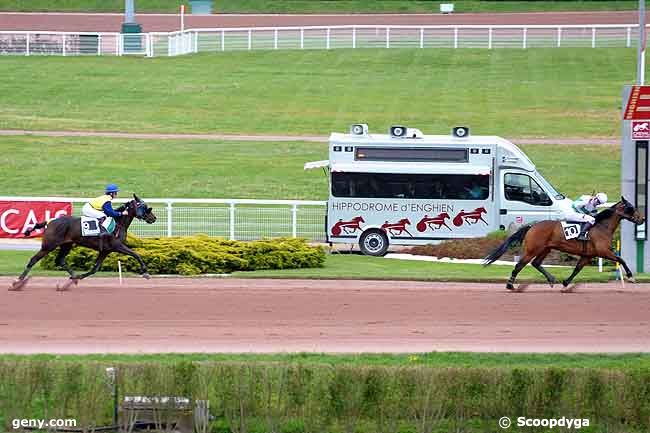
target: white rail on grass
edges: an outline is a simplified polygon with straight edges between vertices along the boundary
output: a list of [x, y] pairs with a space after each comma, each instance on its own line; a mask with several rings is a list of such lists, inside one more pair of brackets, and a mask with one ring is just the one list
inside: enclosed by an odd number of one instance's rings
[[[133, 230], [136, 235], [147, 237], [165, 237], [197, 234], [201, 233], [236, 240], [251, 240], [269, 237], [299, 237], [314, 241], [325, 241], [325, 201], [287, 200], [221, 199], [183, 199], [163, 198], [151, 199], [145, 198], [145, 202], [151, 206], [158, 222], [150, 225], [138, 220], [134, 221]], [[89, 202], [89, 198], [49, 197], [26, 197], [0, 196], [0, 201], [44, 201], [73, 203], [73, 212], [78, 215], [83, 203]], [[114, 200], [121, 203], [130, 199], [127, 197]]]
[[87, 55], [113, 55], [172, 56], [204, 52], [219, 52], [237, 50], [267, 50], [363, 48], [483, 48], [487, 49], [506, 48], [523, 49], [561, 47], [595, 48], [608, 47], [633, 47], [638, 42], [637, 24], [594, 24], [590, 25], [453, 25], [419, 26], [367, 25], [287, 27], [213, 28], [190, 29], [183, 31], [130, 34], [98, 32], [0, 31], [0, 54], [27, 55], [60, 55], [64, 56]]

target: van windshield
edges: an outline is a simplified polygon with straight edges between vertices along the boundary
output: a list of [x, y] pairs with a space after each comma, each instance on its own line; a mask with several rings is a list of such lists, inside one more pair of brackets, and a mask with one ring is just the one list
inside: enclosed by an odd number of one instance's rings
[[562, 200], [566, 198], [563, 194], [559, 193], [556, 188], [554, 188], [552, 184], [549, 182], [538, 172], [538, 178], [546, 190], [557, 200]]

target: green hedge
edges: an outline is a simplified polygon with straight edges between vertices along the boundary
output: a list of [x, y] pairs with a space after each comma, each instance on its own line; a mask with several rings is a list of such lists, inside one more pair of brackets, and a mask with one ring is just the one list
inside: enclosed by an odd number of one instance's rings
[[[436, 432], [463, 431], [468, 432], [501, 431], [497, 426], [499, 417], [558, 418], [589, 419], [590, 427], [581, 429], [587, 432], [638, 432], [650, 429], [650, 369], [623, 370], [544, 368], [448, 368], [425, 366], [371, 366], [253, 362], [180, 362], [173, 364], [138, 362], [118, 362], [109, 365], [116, 367], [119, 399], [126, 395], [177, 396], [210, 400], [210, 413], [215, 417], [210, 427], [211, 432]], [[13, 418], [75, 418], [82, 427], [106, 425], [111, 423], [112, 399], [105, 373], [106, 363], [52, 360], [0, 360], [0, 424], [4, 415], [5, 429]], [[529, 428], [521, 430], [514, 426], [509, 431], [541, 431]]]
[[[127, 244], [142, 256], [151, 274], [172, 274], [191, 275], [221, 273], [230, 273], [236, 271], [322, 267], [325, 259], [325, 253], [321, 247], [311, 246], [301, 239], [284, 238], [246, 242], [225, 240], [201, 235], [188, 237], [156, 238], [141, 239], [129, 236]], [[89, 270], [95, 262], [97, 252], [83, 247], [77, 247], [67, 256], [67, 262], [75, 270]], [[107, 257], [101, 269], [105, 271], [118, 271], [118, 258], [126, 271], [139, 272], [139, 265], [135, 259], [113, 252]], [[41, 261], [41, 268], [52, 270], [59, 268], [55, 265], [56, 250]]]

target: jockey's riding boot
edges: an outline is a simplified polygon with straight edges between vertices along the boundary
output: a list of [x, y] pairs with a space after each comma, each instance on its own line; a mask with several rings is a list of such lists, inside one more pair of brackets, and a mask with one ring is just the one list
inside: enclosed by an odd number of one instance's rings
[[583, 223], [582, 226], [581, 231], [577, 238], [578, 240], [587, 241], [588, 239], [587, 233], [592, 226], [592, 224], [587, 222], [588, 223]]

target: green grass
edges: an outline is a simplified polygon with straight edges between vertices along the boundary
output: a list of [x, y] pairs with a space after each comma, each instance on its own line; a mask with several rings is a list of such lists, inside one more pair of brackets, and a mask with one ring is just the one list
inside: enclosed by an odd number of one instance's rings
[[[267, 271], [236, 272], [231, 275], [236, 278], [279, 278], [302, 279], [375, 279], [398, 280], [442, 281], [506, 282], [512, 270], [511, 266], [494, 265], [487, 267], [471, 264], [432, 263], [369, 257], [353, 254], [335, 254], [327, 255], [324, 268]], [[34, 251], [0, 251], [0, 275], [13, 276], [20, 274]], [[613, 279], [613, 268], [609, 265], [604, 273], [598, 273], [596, 267], [586, 267], [576, 278], [575, 282], [605, 282]], [[526, 267], [518, 277], [518, 282], [545, 282], [544, 277], [531, 267]], [[560, 268], [547, 268], [551, 273], [559, 279], [567, 278], [573, 270], [570, 266]], [[45, 271], [36, 266], [32, 272], [33, 276], [68, 276], [64, 271]], [[637, 281], [650, 281], [650, 274], [637, 275]], [[99, 272], [98, 276], [113, 276], [116, 274]]]
[[[116, 182], [126, 191], [133, 191], [145, 198], [235, 198], [327, 200], [327, 179], [321, 170], [303, 171], [304, 162], [328, 158], [327, 144], [323, 143], [224, 142], [201, 140], [140, 140], [126, 139], [24, 136], [19, 137], [0, 137], [0, 164], [3, 168], [3, 174], [0, 178], [0, 195], [20, 195], [86, 197], [93, 196], [109, 182]], [[523, 149], [537, 165], [539, 171], [560, 191], [570, 197], [576, 197], [593, 189], [605, 191], [614, 199], [620, 189], [619, 147], [603, 145], [581, 146], [545, 145], [523, 145]]]
[[20, 57], [0, 57], [0, 129], [104, 130], [119, 131], [255, 134], [328, 134], [333, 131], [346, 131], [350, 123], [367, 122], [372, 132], [385, 132], [391, 124], [400, 123], [419, 128], [427, 134], [445, 134], [455, 125], [469, 125], [475, 134], [515, 137], [529, 136], [539, 137], [616, 136], [620, 134], [620, 95], [623, 84], [634, 82], [636, 53], [633, 49], [542, 49], [520, 50], [377, 49], [343, 50], [230, 52], [170, 58]]
[[[424, 13], [439, 12], [439, 2], [418, 0], [336, 0], [276, 0], [272, 1], [262, 0], [214, 0], [214, 13], [385, 13]], [[577, 11], [600, 10], [632, 10], [638, 8], [638, 3], [630, 0], [607, 1], [493, 1], [457, 0], [453, 2], [457, 13], [468, 12], [516, 12], [539, 11]], [[13, 11], [73, 11], [118, 12], [123, 11], [124, 2], [120, 0], [1, 0], [0, 10]], [[137, 12], [176, 12], [181, 2], [177, 0], [137, 0], [136, 5]]]
[[520, 368], [527, 367], [587, 368], [629, 369], [650, 367], [650, 354], [552, 354], [467, 353], [457, 352], [433, 352], [414, 355], [410, 354], [320, 354], [316, 353], [280, 354], [152, 354], [126, 355], [115, 354], [69, 355], [0, 355], [0, 361], [12, 360], [31, 361], [96, 361], [104, 363], [117, 362], [134, 362], [177, 363], [183, 361], [233, 361], [256, 362], [285, 362], [307, 364], [324, 364], [339, 365], [343, 364], [366, 365], [423, 365], [438, 367]]

